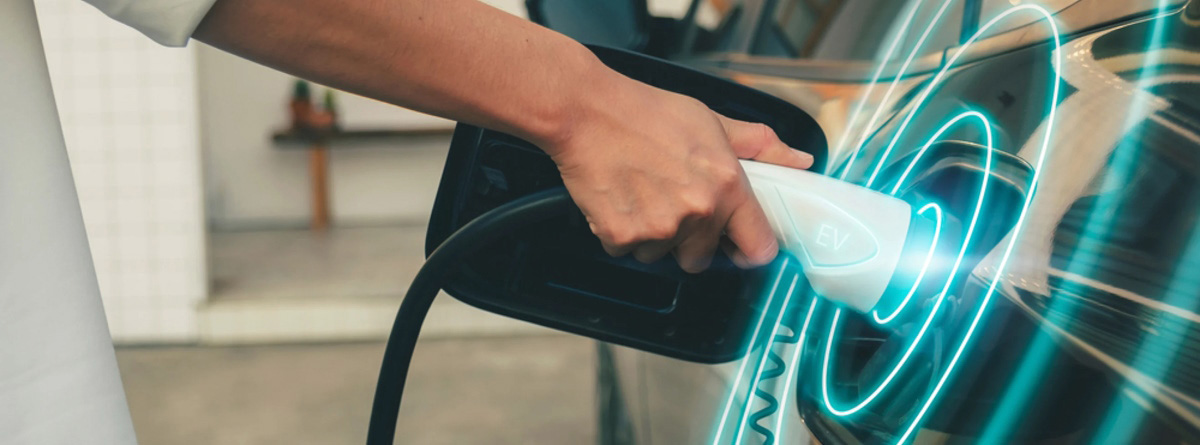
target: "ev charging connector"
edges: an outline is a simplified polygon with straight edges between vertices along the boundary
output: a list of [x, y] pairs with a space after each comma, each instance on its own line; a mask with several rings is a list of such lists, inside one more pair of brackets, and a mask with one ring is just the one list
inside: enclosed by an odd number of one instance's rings
[[901, 199], [817, 173], [750, 161], [741, 161], [751, 185], [783, 249], [794, 255], [799, 260], [812, 288], [822, 297], [843, 304], [857, 312], [866, 313], [877, 307], [889, 289], [911, 284], [911, 274], [902, 272], [902, 260], [911, 256], [911, 250], [932, 248], [927, 244], [910, 242], [911, 234], [920, 233], [923, 225], [914, 223], [913, 208]]
[[[555, 329], [682, 360], [703, 363], [724, 363], [746, 357], [766, 313], [781, 313], [785, 305], [763, 297], [771, 277], [779, 275], [769, 268], [739, 270], [727, 257], [717, 256], [708, 271], [689, 275], [667, 259], [651, 264], [608, 256], [568, 196], [555, 162], [533, 144], [507, 134], [459, 123], [453, 138], [426, 237], [427, 260], [402, 300], [382, 361], [367, 440], [368, 444], [392, 444], [408, 369], [423, 321], [439, 291], [481, 309]], [[782, 247], [795, 256], [815, 293], [860, 312], [890, 306], [888, 313], [899, 314], [908, 298], [896, 305], [888, 304], [889, 289], [908, 287], [910, 297], [921, 277], [904, 270], [915, 263], [904, 259], [915, 251], [927, 259], [930, 245], [921, 234], [922, 220], [905, 201], [815, 173], [744, 161], [743, 166]], [[796, 106], [766, 93], [676, 64], [625, 51], [592, 46], [594, 54], [609, 67], [637, 81], [694, 98], [729, 118], [762, 123], [772, 128], [783, 143], [813, 153], [817, 170], [828, 160], [828, 144], [817, 120]]]

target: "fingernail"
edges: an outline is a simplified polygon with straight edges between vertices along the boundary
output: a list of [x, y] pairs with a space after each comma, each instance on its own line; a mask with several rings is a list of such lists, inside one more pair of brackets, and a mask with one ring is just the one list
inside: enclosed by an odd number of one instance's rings
[[763, 259], [762, 264], [766, 264], [771, 262], [775, 257], [779, 251], [779, 247], [777, 239], [772, 238], [768, 248], [767, 247], [760, 257]]
[[810, 166], [815, 162], [815, 158], [812, 154], [802, 151], [794, 150], [794, 153], [796, 153], [797, 157], [802, 165]]
[[729, 257], [738, 268], [745, 269], [749, 269], [754, 267], [751, 263], [745, 254], [740, 251], [732, 253]]
[[698, 274], [704, 272], [711, 264], [711, 259], [707, 260], [702, 260], [698, 259], [689, 261], [681, 262], [681, 269], [690, 274]]
[[777, 240], [772, 238], [769, 244], [766, 245], [762, 250], [751, 255], [746, 255], [747, 263], [752, 267], [758, 267], [768, 264], [774, 259], [777, 254], [779, 249]]

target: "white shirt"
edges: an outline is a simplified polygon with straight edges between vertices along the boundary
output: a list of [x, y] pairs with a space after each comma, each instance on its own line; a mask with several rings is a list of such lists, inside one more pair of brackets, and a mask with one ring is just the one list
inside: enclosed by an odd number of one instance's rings
[[[0, 0], [0, 119], [0, 445], [132, 444], [136, 441], [107, 326], [53, 96], [32, 0]], [[166, 45], [183, 46], [215, 0], [90, 0], [100, 10]]]
[[181, 46], [185, 45], [197, 26], [216, 0], [85, 0], [107, 15], [140, 31], [152, 39], [166, 46]]

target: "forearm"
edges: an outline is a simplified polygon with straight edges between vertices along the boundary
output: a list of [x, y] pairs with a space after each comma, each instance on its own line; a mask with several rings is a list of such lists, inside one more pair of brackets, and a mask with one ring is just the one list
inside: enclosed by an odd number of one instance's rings
[[473, 0], [219, 0], [197, 29], [193, 37], [221, 49], [307, 79], [416, 110], [509, 132], [549, 146], [564, 136], [582, 103], [594, 101], [595, 89], [619, 80], [581, 45], [561, 35]]
[[218, 0], [192, 37], [251, 60], [328, 85], [409, 108], [514, 134], [536, 143], [554, 158], [567, 189], [607, 251], [617, 256], [631, 251], [639, 260], [652, 261], [672, 251], [684, 269], [695, 272], [704, 269], [723, 235], [732, 242], [731, 257], [745, 267], [769, 263], [777, 249], [774, 236], [737, 161], [738, 156], [802, 168], [810, 166], [813, 159], [786, 147], [767, 127], [723, 118], [697, 100], [642, 84], [607, 68], [583, 46], [559, 34], [472, 0]]

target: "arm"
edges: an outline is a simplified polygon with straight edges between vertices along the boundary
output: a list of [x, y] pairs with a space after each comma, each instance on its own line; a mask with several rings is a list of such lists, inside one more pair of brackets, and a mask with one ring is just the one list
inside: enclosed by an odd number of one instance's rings
[[192, 36], [242, 57], [309, 79], [408, 108], [511, 133], [534, 142], [556, 160], [567, 187], [609, 253], [619, 255], [631, 252], [641, 261], [651, 261], [673, 251], [684, 269], [696, 272], [705, 268], [723, 233], [732, 241], [731, 256], [744, 266], [765, 264], [776, 255], [775, 239], [736, 159], [741, 156], [800, 168], [811, 166], [812, 157], [785, 147], [765, 126], [735, 121], [717, 115], [697, 101], [635, 82], [606, 67], [581, 45], [557, 33], [472, 0], [218, 0]]

